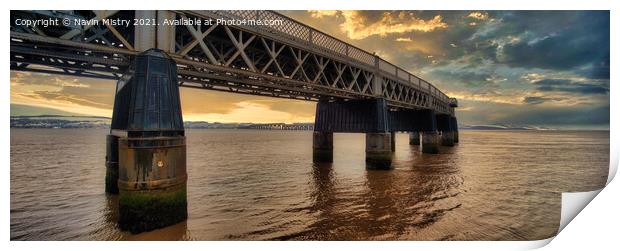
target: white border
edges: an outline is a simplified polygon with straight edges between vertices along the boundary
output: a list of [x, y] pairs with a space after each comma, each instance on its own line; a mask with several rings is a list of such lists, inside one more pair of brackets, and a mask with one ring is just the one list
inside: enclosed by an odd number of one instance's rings
[[[592, 0], [584, 1], [560, 1], [520, 0], [501, 1], [491, 0], [470, 1], [454, 0], [419, 1], [385, 0], [364, 2], [360, 1], [324, 0], [300, 1], [281, 0], [273, 1], [242, 0], [230, 1], [154, 1], [135, 1], [117, 0], [72, 2], [68, 0], [44, 1], [26, 0], [3, 2], [6, 7], [4, 13], [8, 15], [10, 9], [233, 9], [296, 9], [300, 10], [311, 9], [429, 9], [444, 10], [477, 9], [489, 10], [498, 9], [550, 9], [577, 10], [588, 9], [611, 10], [611, 44], [618, 45], [617, 25], [619, 22], [617, 1]], [[410, 250], [414, 248], [432, 249], [485, 250], [537, 248], [546, 245], [551, 239], [529, 242], [403, 242], [246, 242], [242, 241], [232, 242], [142, 242], [138, 243], [116, 242], [10, 242], [10, 197], [10, 178], [9, 174], [10, 158], [9, 116], [10, 110], [9, 102], [5, 102], [2, 117], [2, 157], [5, 162], [5, 171], [0, 173], [4, 179], [1, 197], [5, 208], [5, 215], [2, 219], [2, 233], [9, 248], [18, 249], [71, 250], [75, 249], [108, 250], [112, 248], [137, 248], [153, 250], [168, 250], [176, 248], [202, 248], [206, 247], [218, 249], [254, 249], [285, 250], [289, 251], [293, 248], [302, 250], [337, 249], [374, 250], [380, 249], [401, 250]], [[610, 183], [617, 170], [618, 158], [618, 133], [615, 129], [618, 125], [618, 117], [613, 114], [618, 104], [618, 95], [612, 90], [610, 95], [611, 101], [610, 141], [611, 145], [609, 188], [604, 189], [598, 197], [570, 224], [565, 228], [548, 249], [561, 250], [580, 246], [586, 248], [593, 242], [600, 244], [605, 243], [611, 246], [617, 246], [616, 228], [618, 224], [617, 209], [618, 185]], [[9, 60], [2, 60], [4, 80], [9, 80]], [[4, 41], [8, 41], [9, 27], [7, 23], [9, 19], [5, 17], [1, 32], [5, 37]], [[618, 66], [618, 51], [612, 46], [611, 51], [611, 65]], [[10, 87], [6, 82], [2, 90], [2, 97], [6, 100], [10, 100]], [[5, 59], [9, 57], [9, 43], [4, 42], [2, 53]], [[563, 195], [563, 203], [570, 200], [571, 195]], [[611, 75], [612, 82], [618, 77], [612, 70]], [[569, 208], [563, 206], [563, 216], [569, 215], [565, 208]], [[591, 198], [594, 193], [590, 193], [586, 200]], [[583, 202], [583, 198], [577, 201]]]

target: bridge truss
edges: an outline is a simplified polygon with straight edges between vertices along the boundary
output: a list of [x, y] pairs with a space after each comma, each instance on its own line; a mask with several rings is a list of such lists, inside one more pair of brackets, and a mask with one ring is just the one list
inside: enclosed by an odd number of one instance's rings
[[[449, 97], [428, 82], [370, 53], [273, 11], [251, 10], [221, 11], [210, 10], [206, 11], [11, 11], [11, 40], [10, 44], [11, 70], [58, 74], [107, 79], [120, 79], [135, 55], [150, 48], [159, 48], [168, 53], [177, 63], [180, 86], [256, 95], [316, 101], [322, 99], [350, 100], [354, 99], [385, 98], [390, 108], [430, 109], [439, 114], [453, 114], [458, 101]], [[18, 20], [36, 20], [40, 19], [65, 20], [85, 20], [87, 25], [61, 25], [44, 27], [22, 24]], [[275, 25], [219, 25], [208, 20], [271, 20]], [[173, 21], [181, 25], [133, 25], [135, 20], [162, 24]], [[132, 25], [116, 25], [102, 22], [107, 19], [124, 20]]]

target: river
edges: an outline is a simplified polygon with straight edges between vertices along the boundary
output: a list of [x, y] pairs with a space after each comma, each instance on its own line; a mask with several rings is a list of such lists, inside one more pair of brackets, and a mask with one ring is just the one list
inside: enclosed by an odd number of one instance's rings
[[560, 222], [561, 192], [595, 190], [603, 187], [607, 179], [609, 160], [609, 131], [460, 131], [460, 142], [454, 147], [442, 147], [437, 155], [421, 154], [417, 146], [409, 146], [407, 134], [398, 132], [392, 170], [369, 170], [365, 168], [364, 152], [365, 138], [363, 134], [334, 134], [334, 163], [317, 165], [312, 163], [312, 131], [211, 130], [199, 129], [187, 130], [188, 188], [188, 221], [165, 228], [135, 235], [120, 231], [116, 228], [117, 196], [104, 194], [105, 129], [11, 129], [10, 168], [10, 240], [329, 240], [529, 240], [544, 239], [555, 235]]

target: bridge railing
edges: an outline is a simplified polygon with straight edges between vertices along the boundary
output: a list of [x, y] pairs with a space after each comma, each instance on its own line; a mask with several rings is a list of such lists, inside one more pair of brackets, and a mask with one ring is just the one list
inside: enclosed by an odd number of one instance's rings
[[241, 19], [252, 20], [278, 20], [280, 24], [261, 27], [274, 33], [283, 33], [295, 41], [306, 45], [326, 53], [354, 60], [370, 68], [378, 67], [383, 74], [409, 85], [429, 93], [433, 97], [447, 103], [453, 101], [449, 97], [430, 83], [383, 59], [378, 56], [311, 27], [274, 11], [262, 10], [213, 10], [209, 11], [201, 11], [203, 14], [208, 13], [218, 16]]

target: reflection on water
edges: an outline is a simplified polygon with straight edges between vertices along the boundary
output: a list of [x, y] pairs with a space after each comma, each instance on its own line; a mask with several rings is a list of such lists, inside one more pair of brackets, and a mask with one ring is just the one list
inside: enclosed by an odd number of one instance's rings
[[332, 240], [527, 240], [547, 238], [555, 234], [559, 224], [561, 191], [586, 191], [601, 188], [606, 182], [609, 153], [609, 132], [539, 131], [461, 131], [461, 143], [452, 148], [442, 148], [439, 155], [420, 154], [417, 146], [408, 146], [408, 134], [398, 134], [392, 170], [369, 170], [364, 167], [364, 134], [335, 134], [334, 164], [312, 164], [311, 131], [188, 130], [188, 220], [170, 227], [136, 235], [119, 231], [116, 226], [118, 197], [104, 194], [104, 158], [106, 130], [90, 129], [11, 129], [11, 240], [220, 240], [225, 239]]

